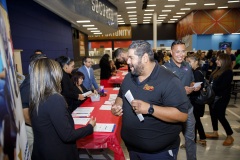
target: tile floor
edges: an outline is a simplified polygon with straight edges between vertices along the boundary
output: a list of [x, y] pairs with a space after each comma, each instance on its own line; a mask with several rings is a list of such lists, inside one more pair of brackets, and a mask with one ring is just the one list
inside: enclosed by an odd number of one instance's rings
[[[226, 116], [234, 132], [233, 136], [235, 140], [233, 145], [228, 147], [223, 146], [222, 144], [225, 139], [226, 135], [224, 130], [220, 123], [219, 124], [219, 133], [220, 137], [216, 140], [212, 140], [208, 139], [207, 142], [207, 146], [203, 147], [199, 145], [197, 145], [197, 159], [200, 160], [213, 160], [217, 159], [222, 160], [240, 160], [240, 94], [238, 94], [238, 98], [237, 99], [236, 104], [234, 104], [234, 97], [232, 96], [227, 109]], [[208, 106], [206, 106], [205, 115], [201, 119], [204, 126], [205, 132], [212, 132], [212, 127], [209, 112]], [[186, 154], [185, 149], [179, 149], [178, 158], [178, 160], [186, 160]], [[93, 159], [106, 159], [99, 153], [101, 152], [93, 151]], [[122, 141], [122, 146], [125, 156], [126, 160], [129, 160], [129, 158], [127, 150]], [[106, 150], [107, 154], [109, 155], [110, 159], [114, 159], [112, 151], [108, 150]], [[95, 70], [95, 74], [98, 84], [99, 82], [99, 70]], [[181, 139], [181, 144], [184, 143], [184, 139], [182, 135], [183, 134], [180, 135]], [[80, 153], [80, 158], [83, 158], [87, 155], [81, 154]]]

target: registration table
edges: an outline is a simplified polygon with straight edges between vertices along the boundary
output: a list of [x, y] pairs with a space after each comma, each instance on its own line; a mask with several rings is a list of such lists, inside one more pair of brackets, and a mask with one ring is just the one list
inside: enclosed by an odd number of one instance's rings
[[122, 83], [125, 76], [128, 72], [126, 71], [118, 70], [115, 76], [111, 76], [108, 81], [108, 83], [115, 84], [121, 84]]
[[[108, 148], [114, 152], [114, 159], [117, 160], [124, 160], [125, 158], [120, 144], [121, 142], [120, 132], [121, 128], [121, 117], [113, 116], [110, 110], [102, 110], [98, 109], [104, 104], [104, 102], [109, 100], [109, 95], [112, 94], [117, 94], [118, 92], [119, 91], [112, 88], [106, 88], [104, 89], [107, 96], [105, 97], [100, 97], [100, 101], [94, 102], [93, 103], [89, 97], [81, 106], [82, 107], [94, 107], [93, 111], [92, 111], [90, 116], [96, 117], [96, 122], [98, 123], [102, 123], [115, 124], [115, 127], [113, 132], [94, 132], [93, 134], [81, 139], [77, 140], [77, 147], [83, 149], [104, 149]], [[75, 128], [79, 128], [83, 126], [80, 125], [75, 125]]]

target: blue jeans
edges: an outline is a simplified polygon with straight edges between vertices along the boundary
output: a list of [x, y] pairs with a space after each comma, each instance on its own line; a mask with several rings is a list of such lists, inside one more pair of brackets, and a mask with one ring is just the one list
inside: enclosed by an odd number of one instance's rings
[[178, 149], [178, 148], [170, 150], [169, 150], [158, 153], [151, 154], [147, 153], [142, 153], [133, 151], [129, 151], [129, 156], [131, 160], [175, 160], [177, 159]]
[[195, 118], [193, 112], [193, 107], [191, 107], [188, 111], [188, 118], [184, 125], [183, 134], [185, 138], [185, 144], [186, 150], [187, 160], [196, 160], [196, 151], [195, 134]]

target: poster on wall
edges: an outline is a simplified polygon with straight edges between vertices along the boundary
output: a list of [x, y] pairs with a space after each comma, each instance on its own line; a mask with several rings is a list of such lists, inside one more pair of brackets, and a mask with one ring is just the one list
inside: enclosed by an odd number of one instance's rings
[[30, 155], [28, 149], [27, 137], [25, 127], [25, 122], [23, 116], [21, 98], [18, 84], [16, 78], [16, 70], [14, 61], [13, 56], [13, 46], [12, 42], [9, 22], [7, 10], [6, 0], [0, 0], [0, 160], [26, 160], [30, 159]]

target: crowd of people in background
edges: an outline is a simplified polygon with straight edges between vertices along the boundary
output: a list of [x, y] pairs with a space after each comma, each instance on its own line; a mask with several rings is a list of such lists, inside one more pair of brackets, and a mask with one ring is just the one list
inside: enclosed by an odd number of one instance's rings
[[[186, 52], [185, 44], [181, 41], [174, 41], [169, 52], [160, 50], [150, 49], [150, 44], [144, 41], [137, 41], [132, 43], [128, 51], [120, 48], [114, 51], [112, 57], [108, 54], [104, 54], [100, 60], [99, 64], [100, 70], [100, 85], [107, 87], [113, 87], [108, 82], [109, 78], [116, 75], [118, 69], [123, 66], [127, 65], [130, 73], [126, 76], [128, 80], [124, 80], [117, 99], [112, 108], [112, 113], [117, 116], [132, 116], [126, 113], [123, 115], [123, 110], [127, 110], [132, 109], [125, 106], [131, 105], [135, 113], [149, 114], [153, 117], [169, 123], [169, 127], [175, 127], [177, 135], [180, 131], [184, 132], [185, 144], [180, 147], [186, 148], [187, 160], [196, 159], [196, 144], [203, 146], [207, 145], [206, 138], [218, 138], [218, 121], [221, 123], [226, 132], [227, 137], [223, 143], [225, 147], [233, 144], [234, 140], [232, 136], [233, 132], [225, 116], [227, 106], [230, 100], [231, 90], [231, 83], [233, 79], [233, 74], [232, 69], [240, 69], [240, 50], [237, 50], [235, 54], [231, 53], [231, 48], [227, 47], [226, 52], [209, 50], [207, 52], [199, 50], [195, 52]], [[33, 159], [45, 159], [50, 154], [53, 159], [56, 158], [77, 159], [77, 155], [75, 141], [79, 138], [86, 136], [93, 133], [93, 128], [96, 123], [96, 119], [92, 118], [87, 126], [76, 131], [70, 114], [89, 97], [100, 92], [100, 87], [97, 83], [92, 66], [92, 58], [87, 56], [83, 58], [81, 67], [75, 68], [74, 60], [65, 56], [58, 57], [54, 60], [49, 59], [41, 50], [36, 50], [34, 54], [30, 57], [30, 61], [29, 69], [30, 75], [25, 78], [20, 87], [24, 117], [26, 123], [26, 127], [29, 147]], [[172, 77], [165, 72], [166, 68], [179, 78], [175, 81], [184, 87], [178, 91], [184, 94], [182, 100], [177, 107], [181, 112], [176, 112], [175, 115], [181, 115], [183, 119], [174, 119], [174, 114], [162, 118], [160, 112], [164, 112], [166, 108], [159, 109], [159, 105], [164, 105], [156, 99], [153, 105], [148, 96], [144, 96], [130, 104], [123, 99], [124, 89], [133, 88], [147, 82], [155, 87], [162, 74], [167, 77]], [[123, 133], [122, 137], [132, 158], [139, 156], [138, 152], [158, 152], [167, 146], [155, 145], [154, 141], [150, 139], [150, 143], [155, 147], [143, 148], [141, 140], [137, 139], [136, 130], [131, 130], [132, 126], [138, 126], [138, 120], [127, 125], [126, 118], [123, 122]], [[213, 132], [206, 135], [201, 120], [205, 111], [205, 106], [195, 103], [196, 98], [202, 89], [205, 80], [209, 80], [215, 93], [217, 98], [212, 105], [208, 103], [212, 122]], [[178, 151], [179, 139], [175, 137], [175, 142], [169, 141], [159, 141], [159, 144], [163, 143], [172, 147], [173, 159], [175, 159]], [[165, 102], [169, 109], [174, 111], [175, 107], [171, 108], [173, 104], [170, 99]], [[59, 150], [51, 150], [51, 146], [55, 145], [61, 143]], [[163, 157], [167, 155], [161, 154], [153, 154], [151, 158]], [[199, 87], [192, 87], [195, 82], [203, 82]], [[147, 105], [155, 109], [154, 113], [149, 111]], [[38, 124], [44, 123], [48, 124], [46, 129]], [[159, 134], [152, 132], [151, 134], [162, 137], [165, 134]], [[184, 122], [181, 130], [178, 125], [179, 122]], [[149, 81], [149, 77], [158, 78], [154, 81]], [[53, 139], [49, 140], [48, 134], [54, 135]], [[93, 92], [87, 96], [83, 94], [89, 91]], [[52, 113], [58, 110], [57, 117]], [[131, 75], [138, 79], [130, 79]], [[51, 143], [45, 144], [42, 143], [51, 141]], [[161, 91], [164, 86], [159, 86]], [[186, 104], [184, 108], [180, 104]], [[159, 76], [157, 71], [162, 72]], [[141, 154], [142, 158], [147, 155]], [[143, 96], [139, 92], [139, 97]], [[145, 134], [144, 129], [141, 133]], [[197, 138], [199, 133], [199, 141]], [[132, 83], [130, 87], [129, 82]]]

